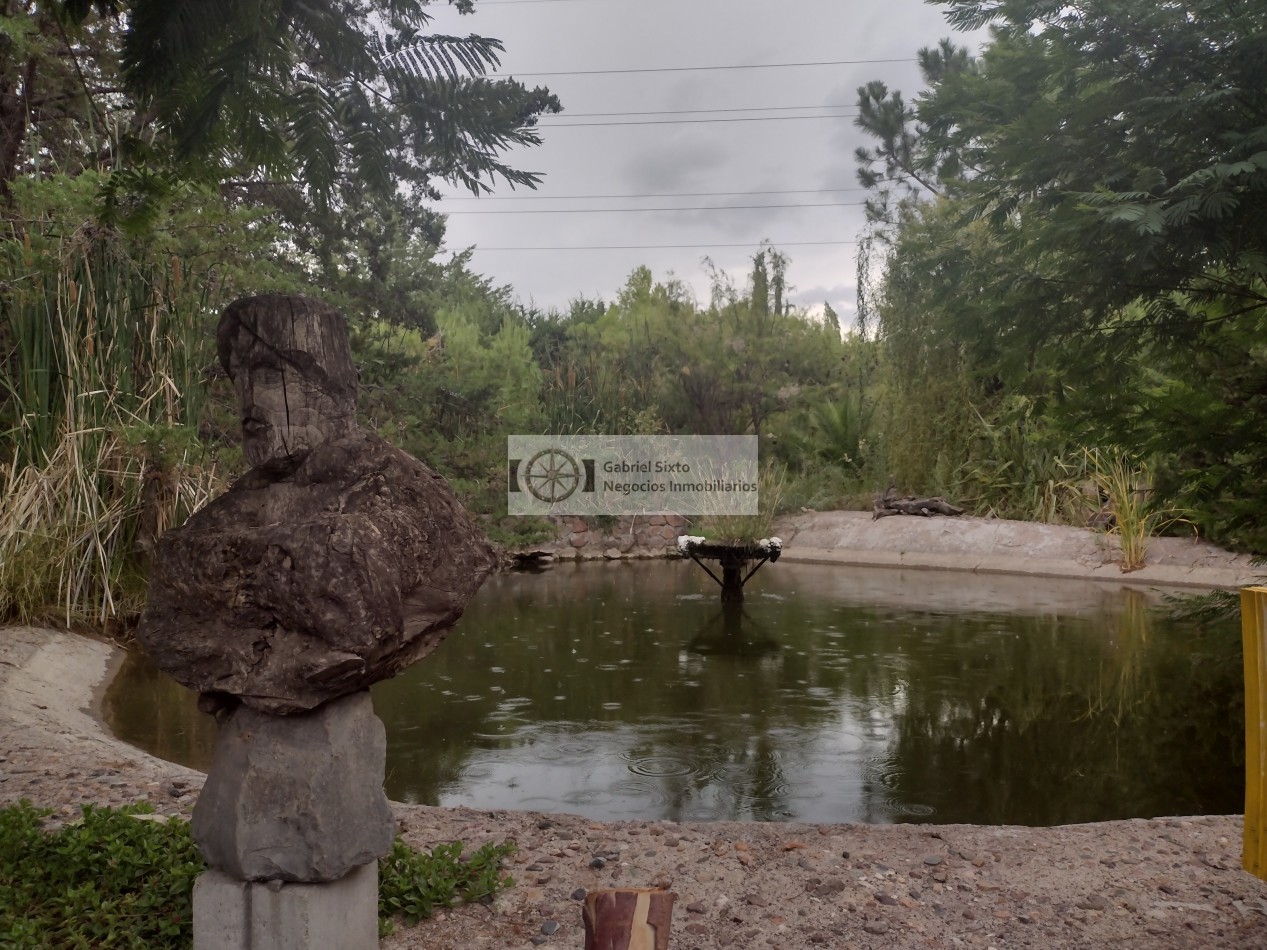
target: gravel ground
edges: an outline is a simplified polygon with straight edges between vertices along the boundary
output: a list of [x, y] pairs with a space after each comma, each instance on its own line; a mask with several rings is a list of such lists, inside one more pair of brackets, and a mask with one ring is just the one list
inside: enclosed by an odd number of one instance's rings
[[[1168, 818], [1045, 828], [912, 825], [897, 826], [631, 822], [601, 824], [570, 816], [397, 806], [397, 818], [408, 841], [420, 848], [459, 839], [471, 847], [512, 839], [519, 847], [508, 868], [518, 884], [491, 904], [458, 908], [383, 940], [383, 948], [581, 947], [580, 900], [588, 889], [617, 886], [664, 886], [677, 894], [671, 946], [676, 950], [719, 947], [850, 948], [994, 947], [1079, 948], [1267, 948], [1267, 885], [1239, 869], [1240, 816]], [[90, 638], [30, 628], [0, 630], [0, 804], [25, 799], [55, 810], [55, 821], [75, 817], [80, 803], [119, 804], [147, 799], [160, 813], [188, 816], [201, 784], [201, 774], [149, 756], [108, 736], [94, 715], [94, 692], [107, 680], [119, 651]]]
[[[1267, 885], [1240, 867], [1241, 816], [1159, 818], [1043, 828], [930, 825], [895, 826], [637, 822], [595, 823], [579, 817], [399, 805], [395, 812], [406, 839], [419, 848], [459, 839], [470, 848], [511, 839], [519, 847], [508, 868], [518, 884], [491, 903], [456, 908], [384, 939], [382, 948], [444, 950], [474, 947], [582, 947], [581, 900], [588, 889], [617, 886], [661, 886], [676, 893], [671, 948], [949, 948], [954, 947], [1137, 948], [1141, 950], [1267, 948]], [[148, 799], [160, 813], [189, 816], [203, 775], [148, 755], [112, 738], [97, 719], [97, 699], [122, 655], [112, 645], [87, 637], [28, 627], [0, 629], [0, 805], [24, 799], [54, 809], [53, 822], [75, 817], [80, 803], [119, 804]]]

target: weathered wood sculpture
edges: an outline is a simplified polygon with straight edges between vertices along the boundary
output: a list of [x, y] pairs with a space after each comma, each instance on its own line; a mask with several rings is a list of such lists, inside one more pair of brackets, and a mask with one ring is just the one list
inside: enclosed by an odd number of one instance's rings
[[240, 402], [245, 456], [254, 467], [226, 492], [160, 540], [138, 638], [160, 669], [209, 698], [211, 706], [240, 703], [279, 716], [305, 711], [388, 678], [437, 647], [496, 562], [492, 548], [438, 474], [355, 423], [356, 376], [343, 318], [334, 308], [305, 297], [272, 295], [239, 300], [225, 310], [217, 335], [220, 362], [234, 382]]
[[193, 814], [192, 833], [209, 865], [194, 885], [194, 944], [204, 950], [280, 948], [370, 950], [377, 946], [377, 858], [389, 851], [396, 830], [384, 790], [385, 730], [372, 708], [368, 686], [397, 672], [438, 646], [495, 563], [493, 549], [438, 474], [355, 424], [356, 377], [344, 320], [336, 310], [308, 297], [272, 295], [239, 300], [225, 310], [216, 335], [220, 360], [234, 383], [240, 403], [244, 453], [253, 467], [226, 492], [159, 540], [138, 638], [158, 667], [203, 695], [200, 704], [220, 721], [215, 757]]

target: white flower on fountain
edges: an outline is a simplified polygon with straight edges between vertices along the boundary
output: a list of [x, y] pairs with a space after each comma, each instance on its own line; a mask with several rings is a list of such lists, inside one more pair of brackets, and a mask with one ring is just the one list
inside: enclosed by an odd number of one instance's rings
[[677, 546], [679, 553], [685, 555], [689, 554], [691, 549], [696, 546], [705, 542], [705, 537], [701, 536], [692, 536], [684, 535], [677, 538]]

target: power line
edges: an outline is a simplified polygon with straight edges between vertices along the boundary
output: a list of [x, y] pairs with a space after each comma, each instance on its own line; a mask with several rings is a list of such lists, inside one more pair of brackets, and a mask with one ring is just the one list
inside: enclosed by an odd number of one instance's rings
[[[473, 245], [477, 251], [567, 251], [687, 249], [754, 248], [760, 246], [760, 241], [728, 244], [690, 244], [624, 245], [619, 246], [601, 245], [551, 246], [484, 247], [479, 245]], [[771, 242], [775, 248], [802, 246], [837, 246], [856, 245], [857, 241], [842, 241], [776, 242]]]
[[658, 115], [677, 115], [682, 114], [742, 112], [755, 111], [786, 111], [812, 109], [841, 109], [856, 108], [857, 102], [847, 104], [833, 104], [793, 106], [743, 107], [679, 110], [660, 110], [625, 112], [564, 113], [563, 118], [580, 118]]
[[656, 212], [717, 211], [801, 208], [844, 207], [863, 206], [863, 202], [827, 202], [821, 203], [776, 204], [717, 206], [656, 207], [650, 208], [599, 208], [500, 210], [460, 210], [443, 212], [448, 215], [533, 214], [582, 214], [605, 213]]
[[536, 128], [554, 128], [638, 126], [651, 125], [720, 123], [833, 119], [851, 118], [858, 114], [848, 114], [797, 116], [726, 117], [722, 118], [647, 120], [638, 120], [619, 122], [546, 122], [537, 124]]
[[612, 0], [479, 0], [480, 6], [497, 5], [506, 5], [532, 3], [548, 3], [571, 2], [593, 3], [608, 2]]
[[900, 58], [867, 59], [836, 61], [819, 61], [757, 64], [640, 68], [558, 71], [490, 73], [489, 77], [504, 78], [547, 76], [571, 76], [660, 73], [760, 69], [790, 68], [895, 63], [911, 63], [917, 61], [907, 57]]
[[[442, 200], [501, 201], [549, 200], [632, 199], [678, 197], [706, 197], [817, 194], [864, 191], [871, 190], [860, 187], [832, 189], [813, 189], [766, 191], [737, 191], [680, 193], [606, 194], [572, 195], [475, 196], [464, 195], [446, 196]], [[447, 211], [443, 213], [461, 213]]]

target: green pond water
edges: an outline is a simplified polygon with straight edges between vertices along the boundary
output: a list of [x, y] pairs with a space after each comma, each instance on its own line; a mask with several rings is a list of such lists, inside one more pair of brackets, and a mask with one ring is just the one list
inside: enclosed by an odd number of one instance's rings
[[[1039, 825], [1165, 815], [1236, 813], [1243, 809], [1243, 691], [1239, 635], [1235, 624], [1197, 626], [1166, 620], [1149, 592], [1089, 583], [785, 564], [766, 565], [749, 584], [741, 613], [722, 609], [714, 583], [688, 561], [572, 565], [490, 578], [446, 644], [398, 678], [374, 687], [374, 703], [388, 733], [387, 794], [405, 802], [577, 813], [596, 819], [754, 820], [974, 823]], [[214, 740], [213, 721], [195, 711], [193, 695], [132, 655], [106, 696], [107, 716], [118, 736], [174, 761], [206, 769]]]

